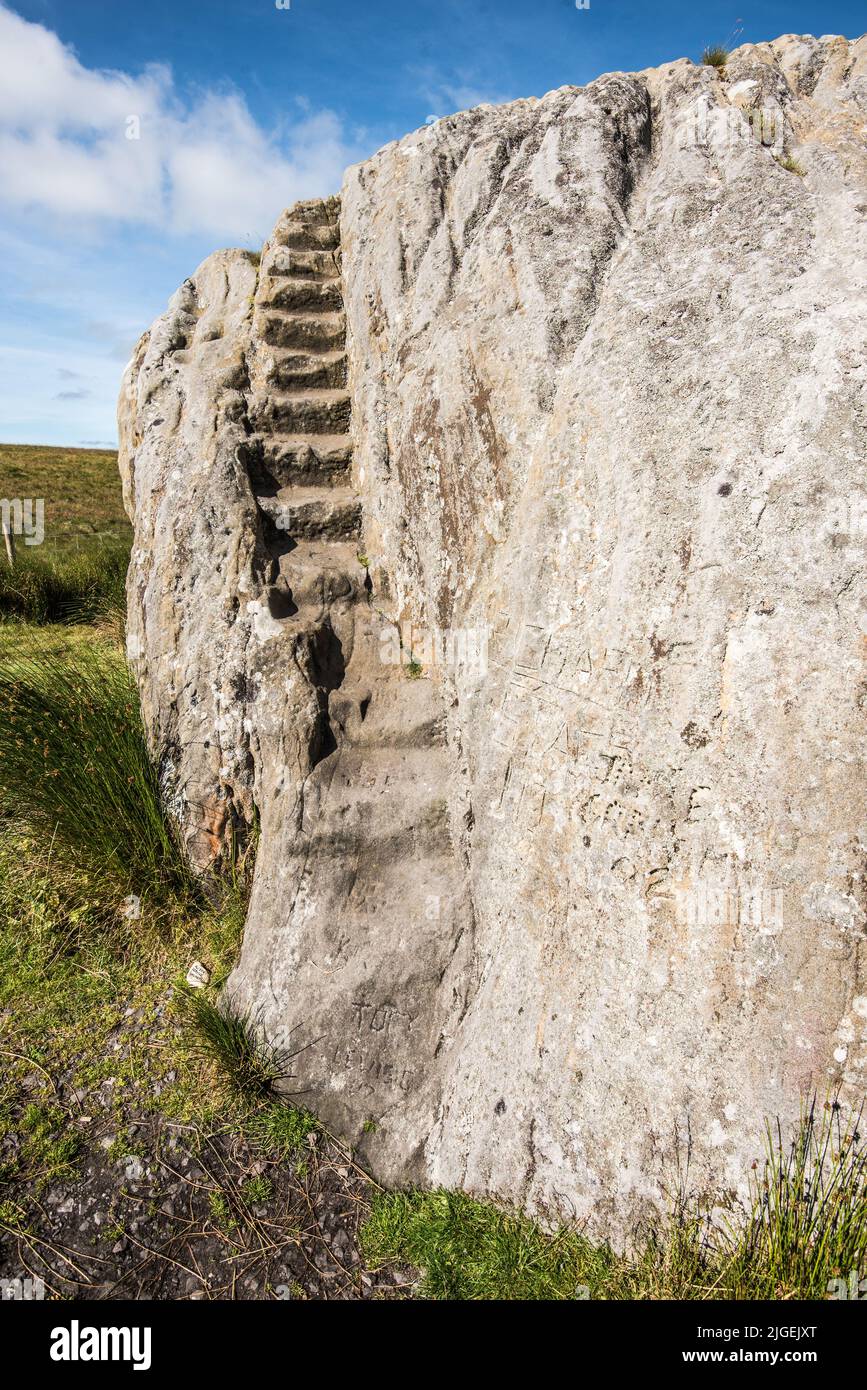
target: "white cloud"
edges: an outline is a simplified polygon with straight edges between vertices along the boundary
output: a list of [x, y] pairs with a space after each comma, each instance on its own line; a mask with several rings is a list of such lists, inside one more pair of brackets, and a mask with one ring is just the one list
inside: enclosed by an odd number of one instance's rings
[[54, 33], [0, 6], [0, 202], [13, 211], [37, 211], [86, 223], [138, 224], [178, 235], [202, 234], [217, 238], [264, 238], [280, 210], [295, 199], [338, 190], [344, 167], [362, 154], [345, 140], [339, 119], [333, 113], [302, 110], [297, 121], [279, 134], [261, 129], [239, 92], [206, 90], [187, 102], [180, 96], [167, 66], [150, 66], [141, 75], [86, 69]]

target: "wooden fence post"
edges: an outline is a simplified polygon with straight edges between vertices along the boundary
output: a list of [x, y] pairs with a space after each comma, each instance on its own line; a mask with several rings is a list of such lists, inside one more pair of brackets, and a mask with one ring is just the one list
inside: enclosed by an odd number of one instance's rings
[[3, 535], [7, 557], [10, 568], [14, 568], [15, 560], [15, 548], [14, 535], [10, 524], [4, 520], [2, 524]]

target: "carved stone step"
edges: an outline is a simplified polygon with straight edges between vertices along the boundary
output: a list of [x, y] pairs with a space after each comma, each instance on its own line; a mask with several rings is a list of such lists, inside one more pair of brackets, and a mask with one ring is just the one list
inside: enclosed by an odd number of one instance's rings
[[294, 219], [279, 225], [275, 230], [272, 240], [274, 244], [300, 250], [335, 249], [339, 246], [340, 237], [338, 224], [315, 225]]
[[284, 276], [299, 278], [326, 279], [339, 275], [339, 252], [335, 250], [299, 250], [280, 245], [272, 246], [268, 248], [263, 256], [261, 267], [261, 274], [275, 279]]
[[336, 540], [348, 540], [360, 535], [361, 521], [361, 499], [348, 487], [285, 487], [274, 495], [257, 495], [258, 505], [278, 529], [293, 539], [329, 538]]
[[315, 835], [318, 844], [333, 837], [337, 847], [345, 833], [362, 826], [366, 840], [373, 844], [381, 840], [394, 841], [396, 860], [414, 848], [413, 860], [437, 858], [451, 853], [449, 814], [443, 791], [449, 773], [440, 753], [428, 746], [356, 747], [343, 745], [316, 768], [305, 785], [305, 827]]
[[332, 541], [320, 539], [303, 539], [280, 558], [280, 576], [287, 583], [297, 587], [311, 577], [317, 575], [327, 575], [334, 586], [347, 594], [363, 588], [367, 572], [358, 559], [358, 547], [349, 541]]
[[300, 200], [284, 211], [278, 223], [278, 228], [286, 221], [300, 221], [314, 225], [331, 224], [335, 223], [339, 220], [340, 212], [340, 198], [336, 194], [326, 198]]
[[326, 279], [296, 278], [279, 277], [268, 282], [267, 298], [263, 297], [257, 303], [257, 314], [277, 309], [324, 312], [343, 310], [342, 281], [337, 277]]
[[283, 392], [304, 391], [312, 388], [335, 389], [345, 387], [347, 380], [347, 357], [344, 351], [328, 353], [301, 353], [290, 350], [275, 349], [265, 368], [265, 382], [272, 388]]
[[260, 434], [325, 434], [331, 436], [348, 433], [351, 413], [351, 400], [347, 391], [311, 389], [295, 393], [275, 393], [259, 398], [250, 406], [250, 419], [254, 429]]
[[445, 743], [443, 712], [428, 681], [409, 679], [402, 670], [387, 664], [391, 646], [387, 643], [380, 654], [382, 660], [378, 670], [375, 659], [369, 669], [373, 678], [368, 686], [354, 688], [343, 685], [329, 695], [329, 713], [332, 724], [338, 726], [345, 742], [359, 748], [444, 747]]
[[345, 314], [341, 312], [327, 313], [294, 313], [281, 310], [263, 310], [258, 314], [260, 334], [264, 342], [272, 346], [305, 350], [332, 351], [342, 349], [345, 343], [346, 329]]
[[258, 440], [262, 470], [281, 486], [294, 485], [330, 485], [347, 477], [352, 462], [352, 441], [347, 435], [298, 435], [262, 435]]
[[294, 613], [303, 619], [311, 613], [321, 616], [333, 603], [351, 603], [366, 599], [366, 571], [357, 559], [356, 546], [348, 542], [316, 539], [300, 541], [280, 558], [278, 579], [274, 589], [280, 596], [277, 601], [284, 605], [284, 613], [275, 616], [290, 616]]

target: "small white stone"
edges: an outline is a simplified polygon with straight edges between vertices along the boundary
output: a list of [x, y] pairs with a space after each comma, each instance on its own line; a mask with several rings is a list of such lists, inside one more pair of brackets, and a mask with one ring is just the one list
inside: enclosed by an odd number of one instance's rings
[[190, 967], [186, 975], [186, 980], [187, 984], [194, 988], [200, 989], [205, 987], [210, 983], [211, 973], [201, 962], [195, 961]]

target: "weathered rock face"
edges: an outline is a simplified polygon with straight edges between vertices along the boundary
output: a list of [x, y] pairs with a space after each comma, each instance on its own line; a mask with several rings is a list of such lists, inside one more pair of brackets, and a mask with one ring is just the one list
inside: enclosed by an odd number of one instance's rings
[[298, 204], [282, 218], [257, 267], [244, 252], [218, 253], [203, 264], [140, 345], [125, 377], [121, 401], [121, 467], [137, 540], [128, 581], [128, 651], [141, 680], [144, 714], [160, 758], [165, 788], [195, 862], [204, 869], [260, 813], [261, 838], [243, 964], [233, 986], [277, 1040], [302, 1050], [298, 1082], [334, 1124], [388, 1116], [388, 1172], [424, 1174], [421, 1140], [433, 1128], [441, 1091], [433, 1060], [469, 995], [472, 906], [456, 856], [452, 822], [462, 804], [446, 740], [442, 695], [436, 682], [406, 675], [385, 580], [373, 586], [360, 540], [361, 501], [352, 483], [337, 200]]
[[[865, 376], [867, 372], [867, 41], [789, 38], [736, 51], [723, 74], [685, 62], [441, 120], [348, 172], [341, 203], [342, 280], [315, 256], [317, 206], [287, 213], [257, 271], [240, 252], [211, 257], [140, 348], [122, 395], [123, 462], [138, 545], [130, 579], [130, 633], [151, 726], [181, 818], [203, 862], [229, 824], [261, 811], [262, 835], [244, 951], [231, 988], [260, 1013], [269, 1035], [300, 1047], [297, 1084], [385, 1178], [437, 1181], [577, 1215], [616, 1239], [659, 1202], [689, 1136], [690, 1183], [707, 1192], [743, 1187], [766, 1114], [793, 1120], [805, 1091], [840, 1083], [851, 1098], [863, 1095], [867, 1057], [863, 797]], [[349, 395], [307, 420], [300, 374], [341, 371], [341, 293], [348, 323]], [[417, 680], [392, 660], [394, 623], [423, 668]], [[349, 429], [355, 455], [333, 441]]]
[[227, 251], [211, 256], [174, 296], [167, 313], [142, 337], [124, 376], [119, 409], [120, 461], [126, 507], [136, 532], [128, 583], [127, 651], [138, 673], [145, 720], [158, 751], [165, 788], [196, 863], [207, 864], [221, 848], [232, 825], [251, 821], [253, 776], [243, 674], [256, 618], [244, 600], [256, 549], [256, 509], [247, 475], [236, 451], [245, 443], [251, 298], [258, 278], [254, 261], [243, 252]]

